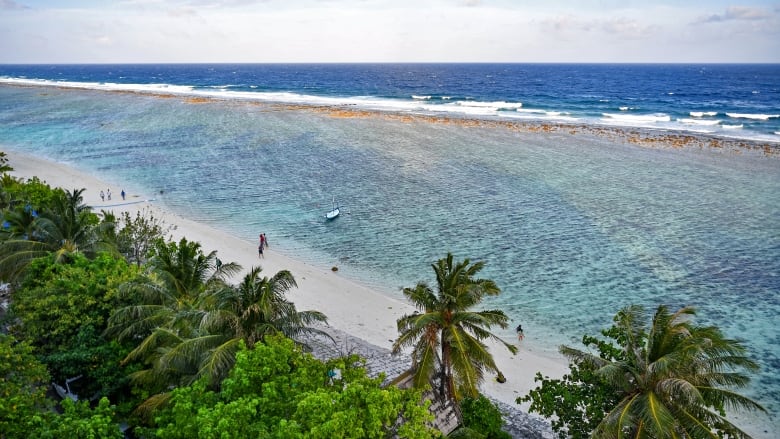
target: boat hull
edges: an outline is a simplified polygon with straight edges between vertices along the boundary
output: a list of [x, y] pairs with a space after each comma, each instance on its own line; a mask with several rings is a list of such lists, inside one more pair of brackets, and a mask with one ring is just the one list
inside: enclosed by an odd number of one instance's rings
[[327, 220], [332, 220], [339, 216], [340, 214], [340, 209], [338, 208], [336, 208], [325, 214], [326, 221]]

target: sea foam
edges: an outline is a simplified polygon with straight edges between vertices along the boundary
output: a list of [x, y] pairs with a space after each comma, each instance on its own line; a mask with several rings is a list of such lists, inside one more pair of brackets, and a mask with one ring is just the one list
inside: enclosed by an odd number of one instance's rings
[[776, 114], [759, 114], [737, 113], [726, 113], [727, 116], [733, 118], [737, 118], [757, 120], [767, 120], [772, 118], [776, 118], [780, 117], [780, 115]]
[[510, 110], [520, 108], [522, 107], [522, 103], [512, 103], [501, 101], [492, 102], [470, 101], [456, 101], [455, 103], [460, 106], [467, 107], [483, 107], [492, 108], [495, 110]]
[[625, 122], [650, 123], [661, 122], [667, 122], [671, 121], [671, 117], [666, 114], [650, 114], [642, 115], [624, 114], [604, 113], [602, 114], [605, 118]]
[[704, 125], [706, 126], [717, 125], [721, 122], [719, 120], [707, 119], [704, 120], [700, 119], [682, 118], [676, 120], [684, 124], [699, 125]]

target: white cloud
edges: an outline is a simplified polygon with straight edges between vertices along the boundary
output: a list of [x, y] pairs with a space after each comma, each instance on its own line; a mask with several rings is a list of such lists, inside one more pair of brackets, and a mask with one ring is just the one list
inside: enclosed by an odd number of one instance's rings
[[617, 17], [608, 19], [586, 19], [568, 15], [564, 15], [542, 20], [541, 25], [544, 30], [558, 37], [566, 39], [577, 38], [581, 38], [586, 34], [608, 34], [616, 38], [637, 39], [645, 38], [650, 36], [657, 31], [658, 26], [652, 24], [642, 23], [634, 19], [621, 17]]
[[[639, 2], [551, 0], [526, 4], [505, 0], [127, 0], [118, 2], [69, 3], [69, 8], [39, 7], [0, 14], [0, 62], [428, 62], [780, 62], [777, 10], [731, 6], [703, 27], [699, 17], [714, 17], [701, 7]], [[0, 7], [19, 6], [18, 1], [0, 0]]]
[[29, 7], [19, 3], [13, 0], [0, 0], [0, 10], [18, 10], [29, 9]]
[[733, 6], [726, 9], [725, 13], [721, 14], [714, 14], [699, 19], [698, 21], [703, 23], [720, 22], [734, 20], [744, 20], [749, 21], [770, 19], [776, 16], [778, 9], [775, 7], [775, 13], [773, 13], [769, 10], [764, 8], [741, 6]]

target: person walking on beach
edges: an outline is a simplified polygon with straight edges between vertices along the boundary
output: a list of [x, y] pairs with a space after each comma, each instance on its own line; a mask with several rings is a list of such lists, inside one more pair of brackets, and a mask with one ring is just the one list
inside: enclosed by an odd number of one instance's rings
[[125, 189], [122, 189], [121, 194], [122, 199], [124, 202], [126, 195], [126, 194], [124, 190]]
[[263, 244], [261, 243], [258, 247], [258, 252], [259, 258], [264, 258], [263, 248]]
[[265, 234], [266, 233], [262, 233], [262, 241], [264, 244], [266, 249], [267, 248], [269, 247], [268, 240]]
[[518, 339], [519, 341], [523, 341], [524, 337], [524, 334], [523, 329], [521, 324], [519, 324], [516, 329], [517, 335], [518, 335]]
[[111, 198], [111, 193], [110, 189], [111, 188], [107, 189], [106, 196], [107, 194], [107, 198], [110, 202]]
[[266, 243], [265, 234], [263, 233], [262, 232], [259, 236], [259, 246], [262, 248], [266, 247]]
[[100, 197], [103, 202], [105, 201], [105, 195], [103, 191], [101, 189], [100, 193]]

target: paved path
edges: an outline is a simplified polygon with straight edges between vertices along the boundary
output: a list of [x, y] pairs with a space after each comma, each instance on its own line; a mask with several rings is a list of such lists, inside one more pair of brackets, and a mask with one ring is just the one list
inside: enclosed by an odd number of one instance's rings
[[[393, 356], [389, 350], [370, 344], [363, 340], [338, 330], [328, 327], [322, 327], [321, 329], [330, 334], [336, 342], [321, 338], [309, 343], [313, 350], [312, 353], [319, 359], [330, 359], [351, 354], [357, 354], [366, 359], [366, 365], [369, 375], [375, 377], [384, 371], [386, 383], [407, 370], [410, 366], [410, 359], [405, 355]], [[494, 400], [503, 414], [504, 428], [514, 439], [552, 439], [556, 437], [547, 422], [542, 419], [530, 415], [510, 405]]]

